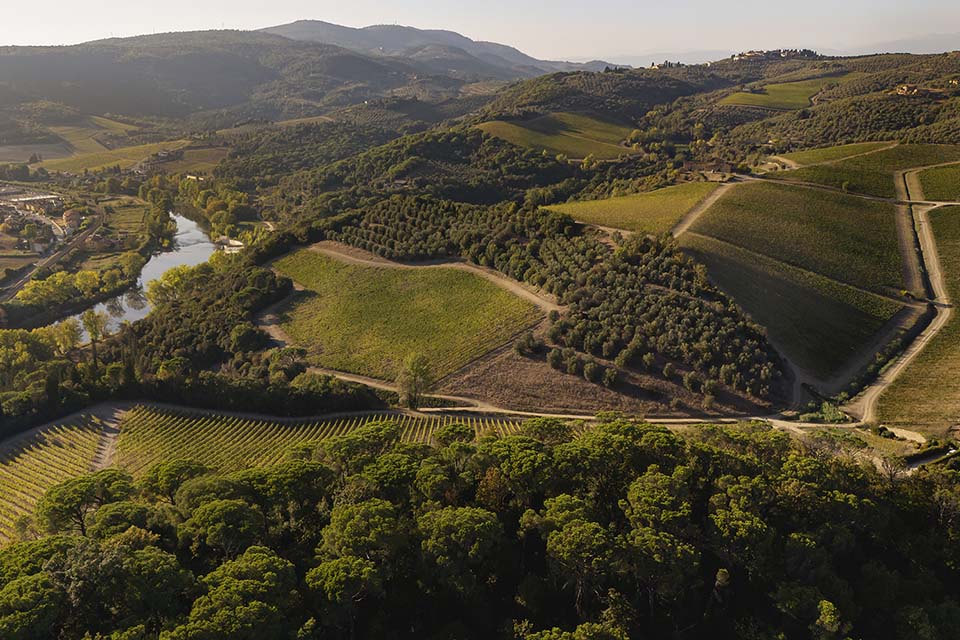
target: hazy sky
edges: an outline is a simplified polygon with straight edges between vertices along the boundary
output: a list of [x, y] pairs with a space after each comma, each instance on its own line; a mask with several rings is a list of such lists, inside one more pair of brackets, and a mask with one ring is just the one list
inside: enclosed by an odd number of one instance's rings
[[68, 0], [20, 1], [0, 18], [0, 44], [70, 44], [100, 38], [166, 31], [223, 28], [251, 29], [303, 19], [317, 19], [353, 26], [396, 23], [424, 28], [447, 28], [473, 38], [503, 42], [542, 58], [610, 57], [654, 51], [766, 48], [789, 46], [841, 49], [931, 33], [960, 33], [960, 2], [956, 0], [806, 0], [786, 3], [773, 0], [552, 0], [485, 0], [481, 1], [417, 0], [386, 2], [382, 0]]

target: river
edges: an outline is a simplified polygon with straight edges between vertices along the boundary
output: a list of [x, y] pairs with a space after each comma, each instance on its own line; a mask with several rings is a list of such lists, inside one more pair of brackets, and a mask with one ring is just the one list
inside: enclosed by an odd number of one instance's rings
[[[114, 333], [124, 321], [134, 322], [143, 318], [149, 313], [151, 306], [144, 296], [144, 292], [149, 283], [160, 278], [167, 270], [179, 266], [193, 266], [203, 263], [216, 251], [216, 247], [198, 224], [178, 214], [170, 214], [178, 226], [171, 249], [154, 254], [143, 267], [137, 287], [97, 305], [94, 309], [106, 313], [109, 317], [108, 331]], [[84, 330], [83, 341], [88, 338]], [[81, 319], [79, 314], [73, 318]]]

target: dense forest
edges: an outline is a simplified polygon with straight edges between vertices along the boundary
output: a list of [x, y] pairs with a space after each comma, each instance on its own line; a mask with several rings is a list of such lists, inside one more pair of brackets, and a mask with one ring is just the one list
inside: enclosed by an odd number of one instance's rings
[[619, 639], [645, 637], [828, 638], [945, 638], [960, 635], [960, 608], [954, 598], [959, 578], [951, 549], [957, 538], [960, 489], [955, 472], [933, 471], [906, 476], [893, 465], [884, 474], [846, 455], [842, 441], [829, 440], [803, 449], [788, 435], [765, 426], [702, 426], [681, 436], [664, 428], [614, 418], [578, 435], [561, 422], [539, 419], [526, 422], [520, 435], [474, 440], [473, 429], [454, 424], [438, 431], [431, 445], [400, 442], [392, 423], [374, 423], [349, 434], [292, 450], [286, 463], [223, 475], [189, 460], [166, 460], [137, 479], [113, 469], [70, 480], [49, 490], [24, 532], [38, 537], [0, 550], [0, 635], [6, 638], [381, 638]]

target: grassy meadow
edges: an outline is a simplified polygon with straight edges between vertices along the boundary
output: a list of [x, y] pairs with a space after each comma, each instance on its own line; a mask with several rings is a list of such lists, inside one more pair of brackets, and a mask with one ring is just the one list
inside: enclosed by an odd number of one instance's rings
[[629, 127], [580, 113], [554, 113], [529, 120], [519, 121], [492, 121], [477, 125], [481, 130], [519, 146], [536, 150], [543, 150], [553, 154], [563, 154], [573, 159], [592, 155], [600, 159], [611, 159], [630, 153], [630, 149], [621, 145], [633, 130]]
[[926, 170], [920, 173], [919, 176], [925, 199], [939, 201], [960, 201], [960, 165], [939, 167]]
[[842, 76], [830, 76], [794, 82], [770, 84], [763, 86], [760, 93], [738, 92], [730, 95], [721, 100], [721, 104], [760, 107], [778, 110], [796, 110], [811, 106], [811, 99], [826, 86], [839, 83], [849, 78], [852, 74], [847, 74]]
[[[942, 436], [952, 427], [960, 422], [960, 377], [956, 374], [960, 366], [960, 313], [954, 309], [949, 321], [882, 395], [877, 408], [878, 419], [884, 424], [909, 428], [929, 435]], [[960, 297], [960, 206], [933, 210], [930, 215], [948, 295], [955, 303]]]
[[880, 329], [902, 307], [888, 299], [870, 294], [809, 271], [795, 268], [774, 259], [695, 233], [686, 233], [678, 240], [685, 251], [707, 267], [711, 280], [732, 297], [743, 310], [766, 329], [773, 343], [793, 362], [822, 379], [826, 379], [841, 369], [846, 362], [870, 342]]
[[412, 354], [423, 354], [428, 358], [437, 377], [450, 373], [505, 342], [518, 332], [536, 322], [542, 315], [535, 306], [475, 274], [452, 268], [405, 269], [348, 264], [309, 250], [300, 250], [276, 261], [275, 268], [308, 289], [284, 309], [282, 327], [295, 343], [308, 349], [317, 363], [324, 367], [392, 380], [400, 373], [404, 361]]
[[889, 198], [896, 198], [896, 189], [894, 180], [896, 172], [914, 168], [947, 162], [960, 161], [960, 145], [930, 145], [911, 144], [901, 145], [828, 165], [816, 165], [795, 170], [773, 173], [770, 177], [788, 181], [792, 180], [811, 182], [859, 193]]
[[769, 183], [752, 182], [737, 186], [728, 192], [697, 220], [690, 231], [731, 243], [753, 252], [836, 280], [872, 290], [899, 289], [903, 287], [901, 258], [898, 246], [894, 205], [821, 190]]
[[714, 192], [718, 188], [718, 183], [702, 182], [693, 182], [660, 189], [650, 192], [599, 200], [567, 203], [548, 207], [552, 210], [568, 214], [576, 220], [581, 222], [641, 233], [658, 234], [669, 232], [681, 217]]

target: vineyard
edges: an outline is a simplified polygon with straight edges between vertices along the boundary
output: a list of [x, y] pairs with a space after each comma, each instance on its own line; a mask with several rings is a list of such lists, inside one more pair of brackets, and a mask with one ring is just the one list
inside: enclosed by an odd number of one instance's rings
[[723, 99], [720, 104], [743, 106], [753, 106], [779, 110], [793, 110], [811, 106], [811, 98], [826, 87], [841, 82], [852, 74], [844, 76], [832, 76], [794, 82], [771, 84], [765, 86], [756, 92], [737, 92]]
[[691, 231], [739, 246], [752, 252], [856, 286], [875, 291], [896, 291], [904, 287], [893, 205], [822, 190], [756, 182], [740, 185], [727, 193], [694, 224]]
[[14, 531], [16, 520], [20, 517], [32, 513], [37, 502], [47, 489], [63, 480], [92, 470], [103, 433], [103, 422], [99, 418], [88, 416], [72, 422], [55, 426], [5, 445], [0, 450], [0, 543], [9, 541]]
[[551, 206], [550, 209], [569, 215], [580, 222], [636, 232], [659, 234], [668, 232], [678, 221], [684, 215], [716, 190], [718, 183], [702, 182], [692, 182], [643, 193], [600, 200], [573, 202]]
[[456, 422], [474, 427], [478, 437], [485, 435], [505, 435], [519, 430], [520, 422], [500, 419], [439, 416], [425, 418], [395, 413], [388, 413], [335, 420], [303, 422], [298, 421], [280, 422], [184, 412], [139, 406], [127, 413], [122, 422], [118, 444], [116, 464], [136, 476], [160, 461], [187, 458], [197, 460], [224, 473], [254, 466], [268, 465], [280, 461], [296, 446], [347, 433], [365, 424], [380, 421], [393, 421], [399, 425], [402, 440], [413, 442], [430, 442], [433, 433], [441, 426]]
[[181, 140], [167, 142], [153, 143], [80, 154], [67, 158], [44, 161], [39, 166], [49, 171], [72, 172], [81, 172], [85, 170], [95, 171], [107, 167], [119, 166], [123, 169], [129, 169], [141, 161], [160, 151], [180, 149], [188, 145], [188, 141]]
[[485, 132], [521, 147], [547, 151], [552, 154], [562, 154], [572, 158], [583, 158], [591, 154], [598, 158], [611, 159], [630, 152], [622, 143], [630, 133], [630, 129], [621, 125], [603, 121], [583, 114], [565, 113], [555, 113], [524, 121], [509, 122], [501, 121], [493, 121], [481, 124], [479, 128]]
[[930, 200], [943, 201], [955, 201], [960, 200], [960, 165], [954, 165], [929, 169], [920, 173], [919, 177], [923, 192], [923, 198]]
[[827, 165], [818, 165], [802, 168], [798, 170], [774, 173], [770, 177], [784, 180], [812, 182], [848, 191], [889, 198], [897, 197], [894, 179], [896, 172], [948, 162], [960, 161], [960, 145], [937, 145], [905, 144]]
[[276, 261], [277, 269], [309, 289], [283, 310], [282, 327], [295, 343], [306, 348], [320, 366], [393, 380], [401, 371], [404, 361], [412, 354], [422, 354], [427, 357], [436, 376], [442, 377], [506, 342], [519, 332], [535, 323], [542, 315], [532, 304], [473, 273], [453, 268], [400, 268], [348, 264], [309, 250], [301, 250]]
[[825, 379], [840, 369], [848, 359], [869, 343], [880, 329], [902, 307], [891, 300], [859, 290], [810, 271], [792, 267], [784, 263], [715, 239], [688, 232], [681, 239], [682, 248], [700, 263], [707, 266], [711, 280], [733, 298], [753, 320], [765, 327], [771, 340], [781, 352], [802, 368]]
[[[960, 411], [960, 379], [955, 374], [960, 362], [960, 319], [955, 309], [948, 322], [883, 394], [878, 405], [878, 417], [883, 423], [895, 426], [905, 426], [939, 438], [952, 432], [956, 424], [956, 417]], [[952, 301], [960, 300], [960, 207], [945, 207], [930, 213], [930, 221], [934, 232], [948, 295]]]
[[890, 147], [894, 143], [884, 142], [865, 142], [834, 146], [784, 154], [783, 157], [800, 165], [810, 165], [838, 161], [857, 155], [864, 154]]

